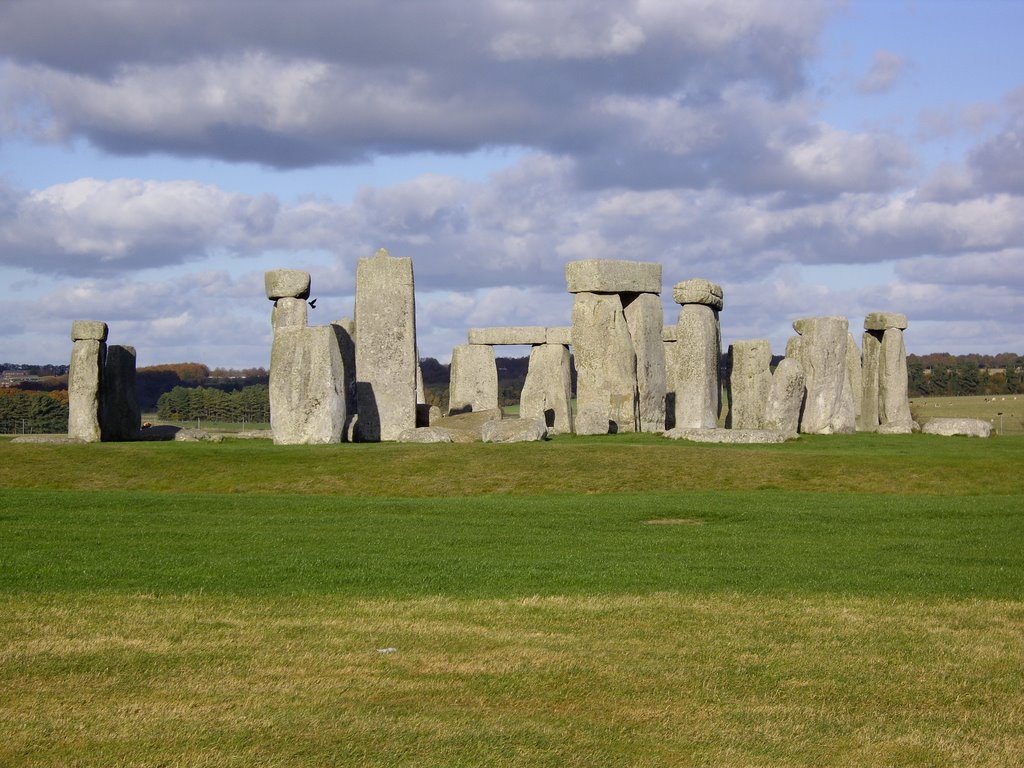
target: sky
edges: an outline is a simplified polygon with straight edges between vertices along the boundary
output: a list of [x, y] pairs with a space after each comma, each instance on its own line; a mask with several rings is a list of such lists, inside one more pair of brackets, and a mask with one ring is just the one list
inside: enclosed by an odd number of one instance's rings
[[110, 324], [109, 342], [136, 346], [139, 366], [190, 361], [229, 367], [269, 366], [271, 303], [264, 297], [263, 271], [281, 267], [308, 270], [312, 277], [311, 325], [352, 316], [355, 264], [380, 248], [413, 259], [419, 354], [447, 361], [470, 327], [570, 324], [571, 302], [564, 280], [565, 262], [589, 257], [661, 262], [666, 323], [676, 322], [671, 286], [697, 276], [724, 287], [723, 342], [766, 337], [780, 355], [796, 317], [846, 315], [859, 341], [864, 314], [880, 310], [906, 313], [908, 352], [1024, 353], [1024, 3], [1015, 0], [535, 0], [163, 0], [0, 0], [0, 362], [63, 363], [70, 358], [72, 319], [99, 319]]

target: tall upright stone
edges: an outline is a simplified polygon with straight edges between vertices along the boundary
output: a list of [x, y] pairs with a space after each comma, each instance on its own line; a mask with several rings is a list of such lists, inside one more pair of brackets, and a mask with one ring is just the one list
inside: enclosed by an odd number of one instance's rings
[[857, 346], [852, 333], [848, 333], [847, 339], [846, 367], [848, 379], [847, 385], [849, 386], [853, 402], [855, 427], [862, 421], [863, 401], [863, 369], [861, 353]]
[[575, 295], [572, 313], [572, 337], [577, 375], [577, 414], [575, 424], [577, 434], [606, 434], [610, 432], [634, 432], [637, 428], [636, 355], [619, 296], [615, 294], [601, 294], [582, 292]]
[[801, 335], [799, 357], [805, 377], [806, 396], [800, 432], [815, 434], [849, 433], [855, 430], [854, 402], [847, 369], [848, 320], [843, 317], [824, 317], [805, 318], [794, 321], [793, 328]]
[[880, 348], [879, 383], [879, 429], [891, 433], [908, 433], [912, 431], [913, 422], [909, 406], [907, 358], [902, 329], [894, 327], [886, 329], [883, 333]]
[[739, 429], [763, 429], [767, 404], [772, 381], [771, 366], [771, 350], [768, 340], [764, 339], [733, 342], [729, 348], [729, 369], [727, 381], [729, 408], [726, 420], [726, 428]]
[[666, 379], [663, 334], [664, 312], [659, 295], [652, 293], [640, 293], [625, 305], [624, 314], [636, 355], [636, 379], [637, 383], [639, 428], [641, 432], [663, 432], [665, 428], [665, 411]]
[[345, 386], [345, 371], [336, 325], [279, 328], [275, 333], [272, 347], [269, 391], [272, 429], [275, 444], [323, 444], [340, 442], [346, 425]]
[[798, 432], [805, 390], [805, 381], [802, 367], [797, 359], [788, 357], [780, 362], [772, 375], [764, 419], [764, 428], [781, 432], [795, 436]]
[[493, 346], [485, 344], [466, 344], [456, 346], [453, 350], [450, 371], [449, 402], [448, 414], [485, 411], [498, 408], [498, 385], [496, 360]]
[[291, 269], [277, 269], [265, 272], [265, 292], [268, 299], [274, 302], [272, 314], [272, 325], [274, 329], [289, 327], [305, 327], [308, 322], [307, 300], [310, 292], [310, 276], [308, 272]]
[[351, 442], [353, 438], [354, 421], [357, 412], [356, 393], [356, 381], [355, 326], [354, 321], [347, 317], [331, 324], [334, 330], [342, 359], [343, 377], [343, 388], [346, 410], [345, 425], [342, 435], [343, 440]]
[[101, 427], [103, 441], [124, 441], [136, 439], [141, 426], [141, 414], [137, 399], [136, 376], [136, 351], [132, 346], [108, 345], [103, 372], [102, 391], [103, 405], [101, 409]]
[[396, 440], [404, 430], [416, 428], [416, 338], [413, 270], [411, 258], [390, 256], [386, 250], [380, 248], [373, 257], [359, 259], [356, 274], [355, 320], [357, 332], [356, 343], [356, 384], [358, 417], [357, 432], [360, 439], [366, 441]]
[[665, 411], [665, 425], [667, 431], [676, 427], [676, 401], [678, 385], [675, 378], [678, 367], [677, 358], [679, 347], [676, 337], [676, 326], [671, 326], [673, 339], [663, 340], [663, 352], [665, 360], [666, 384]]
[[86, 442], [99, 442], [102, 438], [102, 383], [106, 352], [107, 324], [99, 321], [74, 321], [72, 325], [71, 338], [73, 342], [68, 381], [69, 411], [68, 430], [69, 437], [80, 439]]
[[862, 338], [862, 388], [861, 411], [857, 424], [858, 431], [872, 432], [877, 431], [879, 424], [879, 378], [881, 347], [881, 335], [871, 331], [865, 331]]
[[543, 420], [550, 434], [565, 434], [573, 431], [570, 355], [568, 348], [561, 344], [540, 344], [532, 347], [527, 374], [521, 394], [520, 407], [520, 417]]
[[704, 279], [692, 279], [677, 284], [673, 291], [673, 299], [681, 305], [676, 328], [676, 350], [669, 360], [671, 369], [669, 375], [675, 386], [675, 428], [717, 428], [721, 404], [721, 378], [720, 374], [721, 340], [719, 313], [724, 305], [724, 296], [720, 286]]

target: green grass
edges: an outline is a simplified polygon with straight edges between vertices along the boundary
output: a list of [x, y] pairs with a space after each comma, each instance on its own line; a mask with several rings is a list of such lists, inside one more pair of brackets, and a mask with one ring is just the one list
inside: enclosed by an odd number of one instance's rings
[[914, 418], [922, 425], [932, 418], [962, 417], [980, 419], [988, 421], [993, 425], [993, 433], [1004, 435], [1024, 435], [1024, 395], [993, 395], [988, 396], [932, 397], [915, 397], [911, 402], [911, 408]]
[[1021, 765], [1024, 753], [1024, 440], [862, 435], [809, 438], [778, 446], [708, 446], [626, 435], [521, 445], [356, 445], [277, 447], [261, 442], [0, 446], [0, 765], [80, 766], [825, 765]]

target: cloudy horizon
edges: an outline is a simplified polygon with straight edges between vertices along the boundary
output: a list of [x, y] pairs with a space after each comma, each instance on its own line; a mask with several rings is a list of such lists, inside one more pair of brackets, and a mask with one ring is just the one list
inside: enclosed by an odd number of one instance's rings
[[1024, 353], [1024, 57], [1016, 38], [1024, 23], [1024, 5], [1007, 2], [800, 2], [786, 5], [747, 0], [710, 4], [698, 0], [407, 2], [104, 2], [16, 0], [0, 7], [0, 330], [0, 362], [66, 363], [72, 319], [104, 319], [112, 342], [135, 345], [141, 365], [186, 361], [233, 368], [269, 365], [271, 305], [263, 295], [262, 272], [282, 266], [311, 272], [315, 325], [351, 315], [356, 261], [381, 247], [414, 260], [419, 352], [446, 361], [471, 326], [569, 324], [571, 297], [565, 291], [564, 263], [578, 258], [656, 260], [663, 265], [666, 322], [675, 322], [671, 285], [694, 276], [724, 286], [723, 341], [766, 337], [781, 355], [794, 318], [816, 315], [847, 315], [857, 337], [865, 314], [880, 309], [908, 314], [907, 348], [917, 353]]

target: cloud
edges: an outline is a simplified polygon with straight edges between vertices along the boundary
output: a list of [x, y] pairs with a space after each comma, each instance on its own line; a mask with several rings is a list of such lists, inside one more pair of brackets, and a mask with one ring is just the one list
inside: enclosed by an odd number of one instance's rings
[[907, 62], [903, 57], [893, 52], [885, 50], [877, 50], [874, 54], [871, 67], [859, 83], [857, 87], [858, 91], [864, 94], [882, 93], [891, 89], [907, 67]]

